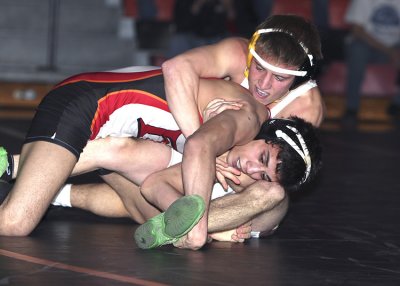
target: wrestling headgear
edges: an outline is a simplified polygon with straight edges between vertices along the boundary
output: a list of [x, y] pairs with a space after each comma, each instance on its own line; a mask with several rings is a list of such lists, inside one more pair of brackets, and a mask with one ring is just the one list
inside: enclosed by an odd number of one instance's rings
[[298, 70], [291, 70], [278, 67], [271, 64], [267, 62], [259, 56], [255, 50], [257, 41], [261, 34], [270, 33], [284, 33], [294, 38], [294, 37], [291, 33], [281, 29], [268, 28], [270, 29], [260, 29], [255, 32], [252, 37], [250, 41], [248, 49], [249, 51], [247, 59], [247, 67], [245, 72], [245, 76], [248, 77], [249, 70], [251, 62], [253, 57], [258, 61], [258, 63], [266, 69], [279, 73], [285, 74], [292, 75], [296, 76], [292, 86], [288, 89], [292, 90], [313, 77], [315, 73], [315, 65], [313, 57], [309, 52], [307, 47], [301, 42], [297, 41], [303, 50], [307, 57], [305, 61]]
[[311, 157], [306, 143], [303, 137], [296, 127], [296, 121], [291, 119], [285, 119], [281, 118], [279, 119], [272, 119], [265, 122], [266, 126], [265, 127], [268, 131], [269, 136], [274, 137], [287, 143], [301, 158], [305, 165], [305, 170], [304, 174], [301, 179], [300, 184], [302, 184], [306, 182], [310, 174], [312, 165]]

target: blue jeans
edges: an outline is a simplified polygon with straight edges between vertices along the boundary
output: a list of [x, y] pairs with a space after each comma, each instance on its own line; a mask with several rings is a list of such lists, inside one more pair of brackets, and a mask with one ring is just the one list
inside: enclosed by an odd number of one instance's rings
[[347, 74], [346, 97], [346, 106], [347, 110], [354, 111], [358, 111], [360, 103], [360, 96], [361, 86], [363, 82], [367, 68], [368, 64], [373, 63], [386, 63], [390, 60], [386, 55], [379, 51], [373, 48], [364, 42], [360, 40], [354, 38], [350, 38], [345, 44], [346, 59], [347, 67]]

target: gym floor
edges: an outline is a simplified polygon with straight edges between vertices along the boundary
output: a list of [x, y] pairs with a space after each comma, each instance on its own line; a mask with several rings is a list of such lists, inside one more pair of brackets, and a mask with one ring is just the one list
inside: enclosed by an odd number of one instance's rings
[[[323, 144], [324, 168], [318, 181], [308, 190], [292, 195], [289, 213], [275, 234], [265, 239], [252, 239], [242, 244], [213, 242], [199, 251], [180, 250], [168, 245], [154, 250], [140, 250], [134, 243], [133, 234], [138, 225], [128, 219], [106, 219], [75, 209], [51, 208], [34, 232], [28, 238], [0, 237], [0, 285], [213, 285], [394, 285], [400, 285], [400, 230], [399, 226], [400, 184], [398, 174], [400, 132], [395, 122], [386, 117], [383, 111], [388, 101], [363, 102], [365, 109], [370, 105], [374, 107], [373, 113], [363, 112], [359, 124], [350, 130], [341, 128], [337, 115], [340, 111], [341, 97], [327, 97], [328, 117], [320, 132]], [[36, 103], [32, 102], [23, 108], [4, 108], [0, 110], [0, 144], [13, 152], [18, 152], [32, 112], [29, 108]], [[97, 180], [92, 175], [76, 178], [76, 181]], [[4, 107], [6, 99], [2, 97]]]

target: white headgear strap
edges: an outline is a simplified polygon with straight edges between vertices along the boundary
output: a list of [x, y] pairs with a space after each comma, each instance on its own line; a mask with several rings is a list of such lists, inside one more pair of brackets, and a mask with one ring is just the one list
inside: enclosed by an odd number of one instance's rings
[[304, 77], [307, 73], [307, 71], [299, 71], [286, 69], [275, 66], [262, 59], [255, 51], [254, 49], [250, 49], [250, 52], [262, 67], [266, 69], [270, 70], [274, 72], [283, 74], [287, 74], [291, 75]]
[[[250, 52], [259, 63], [259, 64], [265, 68], [278, 73], [286, 74], [303, 77], [307, 75], [307, 71], [298, 71], [281, 68], [273, 65], [267, 62], [260, 57], [253, 48], [250, 48], [249, 52]], [[271, 29], [263, 29], [257, 30], [256, 34], [260, 34], [274, 32], [279, 32], [287, 34], [293, 37], [294, 36], [290, 33], [286, 31], [279, 29], [275, 29], [269, 28]], [[307, 48], [302, 42], [298, 41], [299, 44], [302, 48], [308, 57], [310, 62], [311, 66], [313, 66], [313, 56], [309, 53]]]
[[311, 164], [312, 164], [308, 149], [305, 142], [303, 138], [296, 128], [291, 126], [286, 125], [286, 127], [295, 133], [297, 138], [299, 141], [301, 146], [300, 147], [285, 133], [281, 130], [276, 130], [276, 137], [281, 138], [287, 142], [301, 157], [305, 163], [306, 167], [305, 175], [300, 183], [304, 183], [307, 179], [310, 173], [311, 169]]

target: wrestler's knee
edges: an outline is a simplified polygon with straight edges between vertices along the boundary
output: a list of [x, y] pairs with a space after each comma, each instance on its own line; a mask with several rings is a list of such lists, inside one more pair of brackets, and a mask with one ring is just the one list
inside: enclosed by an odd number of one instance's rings
[[155, 172], [147, 177], [146, 178], [142, 183], [140, 186], [140, 191], [143, 196], [148, 200], [152, 202], [152, 196], [154, 193], [154, 188], [158, 188], [159, 180]]
[[137, 142], [134, 140], [131, 139], [133, 138], [125, 137], [117, 137], [119, 138], [113, 137], [108, 137], [105, 139], [107, 143], [108, 149], [110, 151], [114, 154], [119, 154], [124, 153], [127, 149], [132, 147]]
[[0, 235], [9, 236], [26, 236], [30, 234], [34, 228], [34, 226], [29, 225], [29, 221], [28, 218], [22, 215], [16, 215], [18, 214], [13, 215], [7, 214], [2, 208], [0, 211]]
[[[128, 153], [131, 148], [135, 146], [136, 141], [129, 138], [105, 137], [107, 138], [102, 139], [97, 142], [93, 142], [96, 146], [93, 157], [98, 163], [98, 167], [113, 170], [118, 170], [118, 166], [123, 162], [129, 157]], [[98, 155], [101, 154], [101, 156]]]
[[280, 204], [285, 198], [285, 191], [282, 186], [278, 184], [264, 181], [258, 181], [252, 185], [251, 194], [254, 200], [253, 201], [258, 205], [256, 206], [264, 210], [264, 208], [270, 209], [271, 205], [271, 202], [274, 206]]

